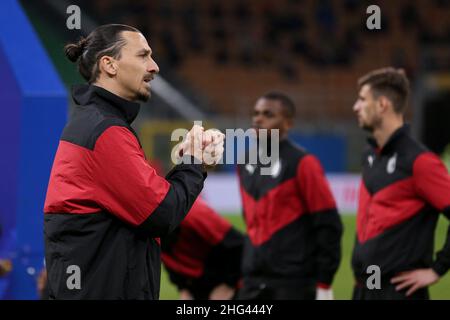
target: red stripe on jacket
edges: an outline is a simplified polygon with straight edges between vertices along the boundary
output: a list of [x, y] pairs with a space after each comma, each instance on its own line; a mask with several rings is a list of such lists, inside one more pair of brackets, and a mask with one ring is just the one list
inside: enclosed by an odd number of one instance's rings
[[198, 278], [203, 274], [205, 261], [207, 256], [213, 248], [215, 246], [222, 242], [224, 238], [232, 226], [226, 219], [222, 217], [211, 208], [201, 199], [198, 197], [188, 214], [180, 226], [180, 231], [175, 244], [171, 249], [170, 253], [162, 252], [162, 259], [165, 265], [170, 269], [175, 272], [191, 278]]
[[65, 141], [60, 141], [51, 173], [44, 209], [44, 213], [61, 213], [82, 214], [98, 212], [104, 210], [108, 211], [127, 223], [136, 226], [141, 224], [160, 204], [168, 192], [170, 185], [163, 177], [158, 176], [145, 158], [143, 151], [136, 138], [126, 127], [112, 126], [104, 131], [97, 140], [93, 151]]
[[306, 213], [312, 214], [329, 209], [336, 208], [336, 204], [331, 192], [329, 184], [326, 178], [322, 167], [317, 158], [311, 155], [307, 155], [301, 159], [297, 167], [297, 176], [287, 180], [271, 190], [261, 198], [256, 201], [251, 195], [249, 195], [241, 185], [241, 193], [243, 200], [243, 205], [248, 234], [253, 245], [260, 245], [269, 240], [274, 233], [291, 223]]
[[450, 194], [442, 190], [450, 190], [450, 177], [445, 167], [442, 162], [437, 156], [430, 152], [425, 152], [418, 156], [414, 162], [413, 167], [413, 175], [409, 178], [394, 183], [371, 195], [368, 191], [363, 183], [361, 183], [357, 220], [357, 233], [359, 242], [364, 242], [381, 234], [388, 229], [400, 224], [416, 215], [428, 204], [429, 204], [439, 211], [450, 206]]

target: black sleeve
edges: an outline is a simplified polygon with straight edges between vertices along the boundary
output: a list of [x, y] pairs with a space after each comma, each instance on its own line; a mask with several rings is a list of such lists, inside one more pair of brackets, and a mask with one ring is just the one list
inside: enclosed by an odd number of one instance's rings
[[316, 259], [318, 282], [325, 285], [331, 285], [335, 273], [339, 267], [341, 256], [341, 240], [343, 229], [339, 215], [336, 208], [336, 204], [324, 171], [320, 162], [317, 158], [311, 155], [307, 155], [299, 161], [297, 172], [297, 177], [301, 198], [305, 204], [307, 209], [313, 220], [313, 225], [316, 243]]
[[[167, 174], [166, 179], [170, 184], [170, 188], [163, 200], [147, 219], [139, 227], [153, 237], [161, 237], [168, 234], [174, 230], [182, 221], [191, 208], [194, 202], [202, 190], [207, 174], [203, 169], [203, 165], [199, 164], [195, 164], [193, 157], [188, 160], [183, 160], [183, 163], [176, 166]], [[183, 164], [185, 163], [193, 163], [191, 164]]]
[[[437, 210], [444, 213], [445, 216], [450, 219], [450, 176], [447, 169], [441, 159], [436, 155], [430, 152], [425, 152], [418, 156], [414, 162], [413, 169], [414, 184], [419, 195]], [[447, 234], [446, 242], [442, 250], [437, 254], [437, 258], [431, 267], [441, 276], [444, 275], [450, 267], [450, 229]]]
[[[440, 276], [443, 276], [450, 268], [450, 226], [449, 224], [446, 240], [444, 246], [441, 251], [437, 252], [437, 257], [432, 267], [435, 272]], [[443, 210], [444, 214], [450, 222], [450, 207], [448, 207]]]
[[185, 289], [189, 291], [192, 291], [192, 280], [168, 268], [166, 268], [166, 270], [169, 276], [170, 281], [176, 286], [179, 291]]
[[243, 248], [244, 237], [241, 233], [232, 227], [226, 234], [223, 240], [212, 248], [205, 263], [205, 269], [203, 278], [208, 280], [208, 282], [217, 285], [224, 283], [232, 287], [236, 286], [241, 277], [241, 263]]
[[341, 239], [343, 231], [342, 222], [336, 209], [330, 209], [312, 214], [315, 233], [316, 237], [317, 267], [318, 267], [317, 274], [317, 281], [322, 284], [331, 285], [335, 274], [339, 266], [341, 258]]

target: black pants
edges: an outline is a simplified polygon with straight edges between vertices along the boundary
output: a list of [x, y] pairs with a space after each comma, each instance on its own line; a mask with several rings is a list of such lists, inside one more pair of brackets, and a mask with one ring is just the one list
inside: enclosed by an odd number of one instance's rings
[[244, 279], [243, 286], [238, 292], [237, 299], [242, 300], [315, 300], [316, 289], [315, 282], [311, 281], [299, 281], [296, 279], [279, 280], [265, 279], [254, 280]]
[[420, 289], [415, 292], [410, 296], [406, 296], [407, 289], [399, 291], [395, 291], [395, 285], [389, 284], [391, 283], [381, 284], [381, 289], [375, 289], [371, 290], [364, 286], [356, 285], [353, 292], [353, 300], [429, 300], [428, 288], [424, 288]]

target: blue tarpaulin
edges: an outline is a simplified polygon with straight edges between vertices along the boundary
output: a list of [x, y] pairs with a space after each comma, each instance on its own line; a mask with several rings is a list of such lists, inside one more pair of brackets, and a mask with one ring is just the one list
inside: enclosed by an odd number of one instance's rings
[[0, 223], [2, 227], [0, 238], [0, 258], [9, 258], [13, 260], [13, 272], [0, 280], [0, 298], [13, 299], [37, 299], [36, 278], [43, 265], [43, 207], [47, 185], [53, 159], [60, 135], [67, 118], [67, 99], [66, 90], [64, 86], [20, 4], [15, 0], [1, 0], [0, 5], [0, 102], [2, 123], [0, 127], [0, 143], [1, 147], [0, 166]]

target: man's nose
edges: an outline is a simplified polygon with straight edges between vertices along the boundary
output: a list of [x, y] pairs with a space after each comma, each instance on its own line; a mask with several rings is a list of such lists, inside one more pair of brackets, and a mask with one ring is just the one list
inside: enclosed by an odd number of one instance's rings
[[153, 73], [159, 73], [159, 67], [156, 62], [152, 59], [147, 69], [148, 72]]

